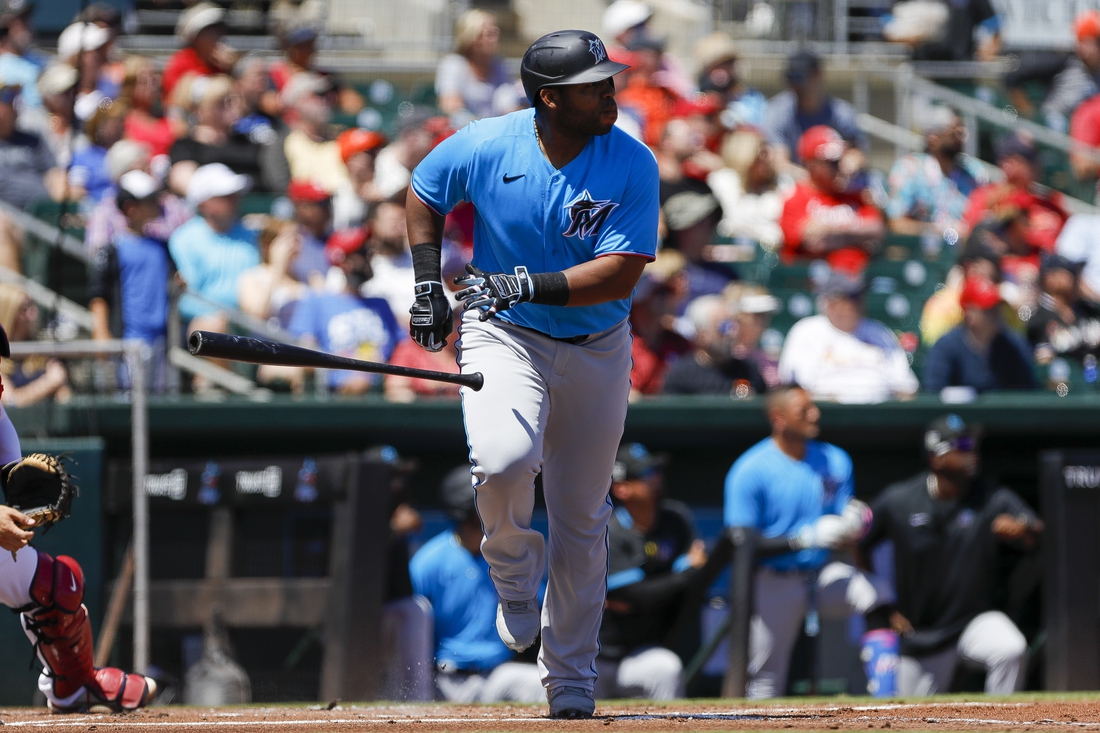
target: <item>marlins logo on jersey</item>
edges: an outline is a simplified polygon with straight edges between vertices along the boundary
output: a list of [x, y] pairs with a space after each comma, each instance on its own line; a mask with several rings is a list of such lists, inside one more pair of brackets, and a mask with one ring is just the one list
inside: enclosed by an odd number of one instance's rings
[[582, 239], [598, 235], [609, 214], [619, 205], [609, 200], [594, 200], [586, 189], [575, 199], [564, 206], [570, 218], [570, 223], [567, 229], [563, 232], [563, 236], [568, 237], [576, 236]]

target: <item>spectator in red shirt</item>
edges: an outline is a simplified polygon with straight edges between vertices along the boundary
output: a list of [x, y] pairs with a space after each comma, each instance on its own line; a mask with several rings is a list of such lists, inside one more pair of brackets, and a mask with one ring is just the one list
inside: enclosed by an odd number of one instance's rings
[[871, 253], [877, 250], [885, 234], [884, 220], [881, 212], [861, 195], [847, 191], [848, 179], [840, 174], [840, 161], [849, 146], [838, 133], [828, 126], [815, 126], [806, 131], [799, 140], [798, 153], [806, 168], [810, 178], [797, 184], [793, 194], [785, 203], [779, 222], [785, 239], [782, 257], [788, 262], [800, 257], [824, 257], [833, 269], [857, 274], [865, 267]]
[[176, 34], [185, 45], [168, 59], [162, 74], [163, 96], [166, 102], [171, 99], [173, 91], [180, 80], [186, 75], [207, 76], [230, 73], [235, 60], [233, 50], [221, 41], [226, 32], [225, 11], [211, 2], [200, 2], [189, 9], [181, 16], [176, 28]]
[[124, 65], [124, 75], [121, 87], [120, 99], [129, 110], [125, 119], [125, 138], [148, 145], [152, 156], [167, 155], [179, 132], [184, 130], [175, 130], [168, 119], [155, 113], [158, 99], [157, 73], [150, 59], [144, 56], [133, 55], [126, 58]]
[[1021, 209], [1027, 217], [1026, 241], [1036, 257], [1040, 251], [1054, 252], [1057, 238], [1069, 215], [1063, 207], [1061, 194], [1038, 184], [1039, 170], [1039, 155], [1030, 137], [1021, 132], [1012, 132], [997, 144], [998, 165], [1004, 174], [1006, 181], [980, 187], [972, 192], [964, 221], [968, 229], [973, 229], [989, 212], [1003, 207], [1006, 201]]

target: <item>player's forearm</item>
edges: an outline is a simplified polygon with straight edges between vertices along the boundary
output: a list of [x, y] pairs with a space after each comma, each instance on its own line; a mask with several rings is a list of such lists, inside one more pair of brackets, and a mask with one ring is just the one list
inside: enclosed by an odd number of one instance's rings
[[441, 267], [441, 249], [445, 218], [433, 211], [418, 199], [410, 184], [407, 195], [406, 214], [407, 233], [411, 248], [415, 281], [419, 283], [428, 282], [442, 282]]
[[594, 305], [624, 299], [630, 297], [648, 260], [642, 257], [623, 255], [607, 255], [572, 267], [564, 271], [569, 286], [569, 297], [567, 305], [573, 307]]

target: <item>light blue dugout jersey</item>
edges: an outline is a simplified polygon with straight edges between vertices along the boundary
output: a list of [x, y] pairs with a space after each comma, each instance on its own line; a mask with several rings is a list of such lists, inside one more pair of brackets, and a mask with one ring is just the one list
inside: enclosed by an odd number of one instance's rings
[[[659, 181], [656, 161], [649, 149], [616, 127], [607, 135], [593, 137], [581, 153], [560, 170], [554, 168], [541, 151], [534, 131], [534, 110], [530, 109], [473, 122], [440, 144], [413, 170], [412, 189], [421, 201], [439, 214], [447, 214], [461, 201], [471, 202], [475, 209], [473, 265], [487, 271], [513, 273], [515, 266], [526, 266], [531, 273], [560, 271], [607, 254], [627, 254], [655, 258], [659, 209]], [[522, 303], [496, 316], [503, 320], [560, 338], [602, 332], [628, 317], [630, 298], [592, 306], [570, 307]]]
[[[746, 451], [733, 465], [726, 477], [724, 515], [725, 525], [729, 527], [741, 526], [757, 528], [766, 539], [793, 535], [825, 514], [840, 514], [854, 494], [851, 459], [845, 451], [831, 444], [815, 441], [808, 441], [804, 458], [798, 461], [783, 453], [770, 436]], [[829, 560], [830, 551], [825, 549], [807, 549], [766, 559], [761, 562], [778, 570], [817, 570]]]
[[452, 669], [475, 671], [488, 671], [511, 659], [515, 655], [501, 640], [495, 626], [498, 596], [489, 574], [488, 564], [482, 556], [475, 557], [461, 545], [454, 531], [448, 530], [436, 536], [423, 545], [410, 561], [409, 572], [414, 591], [431, 601], [433, 609], [437, 663]]

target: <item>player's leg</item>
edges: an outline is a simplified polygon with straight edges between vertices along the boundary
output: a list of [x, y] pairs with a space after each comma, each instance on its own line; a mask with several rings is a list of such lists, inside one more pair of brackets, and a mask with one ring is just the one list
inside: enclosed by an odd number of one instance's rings
[[659, 646], [654, 646], [638, 650], [623, 658], [618, 668], [617, 683], [624, 696], [655, 700], [669, 700], [682, 696], [682, 682], [683, 664], [679, 656], [670, 650]]
[[506, 702], [533, 703], [545, 702], [546, 692], [542, 684], [541, 677], [537, 665], [528, 663], [508, 662], [498, 666], [489, 674], [481, 691], [479, 701], [483, 703]]
[[491, 578], [502, 601], [525, 602], [536, 597], [545, 562], [545, 538], [530, 526], [534, 503], [534, 481], [541, 468], [543, 451], [543, 428], [548, 410], [545, 380], [537, 365], [551, 358], [550, 347], [554, 342], [492, 320], [483, 323], [470, 316], [462, 323], [459, 360], [463, 373], [481, 372], [485, 379], [482, 391], [461, 390], [464, 419], [476, 483], [476, 506], [485, 534], [481, 551], [490, 567]]
[[899, 661], [897, 680], [898, 695], [904, 697], [931, 695], [948, 691], [958, 659], [957, 651], [952, 647], [942, 651], [917, 657], [902, 656]]
[[486, 678], [479, 674], [470, 674], [459, 671], [455, 672], [440, 672], [436, 675], [436, 684], [440, 699], [455, 703], [474, 703], [480, 700], [481, 692], [485, 684]]
[[117, 668], [94, 668], [92, 632], [87, 610], [82, 603], [84, 592], [83, 572], [76, 561], [66, 556], [54, 557], [37, 551], [37, 563], [29, 588], [30, 602], [22, 608], [20, 620], [45, 669], [39, 680], [39, 688], [46, 696], [54, 712], [75, 712], [101, 707], [116, 711], [137, 709], [147, 704], [156, 695], [156, 686], [152, 679], [136, 674], [128, 674]]
[[38, 563], [38, 553], [34, 548], [28, 545], [17, 551], [15, 557], [8, 551], [0, 550], [0, 603], [14, 609], [22, 608], [32, 603], [30, 591]]
[[754, 699], [777, 697], [785, 694], [791, 654], [806, 616], [808, 605], [808, 580], [805, 574], [779, 574], [764, 566], [757, 571], [754, 586], [754, 615], [751, 622], [750, 633], [747, 697]]
[[625, 321], [582, 346], [557, 343], [548, 381], [551, 410], [547, 423], [544, 445], [543, 488], [549, 519], [549, 579], [543, 608], [542, 629], [543, 639], [539, 662], [549, 692], [559, 687], [581, 688], [591, 694], [596, 675], [594, 665], [606, 591], [607, 557], [607, 525], [611, 512], [609, 492], [616, 451], [623, 432], [629, 392], [630, 336]]
[[22, 457], [20, 443], [17, 433], [6, 411], [1, 405], [0, 407], [0, 466], [5, 465]]
[[990, 611], [977, 615], [963, 630], [956, 647], [961, 659], [982, 666], [986, 671], [985, 692], [991, 694], [1008, 694], [1020, 690], [1024, 684], [1028, 649], [1026, 639], [1013, 622], [1001, 611]]

